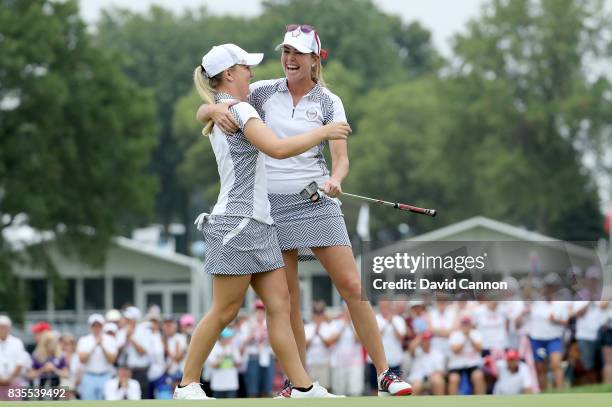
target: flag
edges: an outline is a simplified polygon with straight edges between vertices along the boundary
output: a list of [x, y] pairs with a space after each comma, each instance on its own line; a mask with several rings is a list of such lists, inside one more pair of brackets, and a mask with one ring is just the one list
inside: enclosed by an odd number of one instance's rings
[[610, 235], [611, 237], [612, 235], [612, 205], [610, 208], [609, 206], [607, 213], [605, 214], [604, 225], [604, 231]]
[[369, 205], [365, 203], [361, 205], [358, 217], [356, 230], [359, 237], [363, 240], [370, 240], [369, 219]]

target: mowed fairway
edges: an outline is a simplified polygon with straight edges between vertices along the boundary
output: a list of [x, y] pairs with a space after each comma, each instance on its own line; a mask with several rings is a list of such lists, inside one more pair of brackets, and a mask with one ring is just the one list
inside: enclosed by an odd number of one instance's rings
[[58, 407], [69, 406], [98, 407], [119, 405], [124, 406], [143, 407], [147, 406], [158, 407], [200, 406], [221, 407], [266, 407], [279, 405], [304, 407], [308, 406], [325, 407], [393, 407], [399, 406], [432, 407], [564, 407], [612, 407], [612, 393], [586, 394], [567, 394], [526, 395], [522, 396], [462, 396], [388, 397], [384, 398], [368, 397], [333, 399], [284, 400], [262, 399], [238, 399], [199, 401], [183, 401], [163, 400], [129, 401], [110, 402], [106, 401], [90, 402], [81, 401], [27, 402], [3, 402], [2, 406], [42, 406]]

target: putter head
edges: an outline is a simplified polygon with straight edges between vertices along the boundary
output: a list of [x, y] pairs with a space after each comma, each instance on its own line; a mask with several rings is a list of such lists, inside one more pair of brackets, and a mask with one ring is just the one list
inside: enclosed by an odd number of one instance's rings
[[315, 180], [309, 184], [301, 191], [300, 192], [300, 196], [304, 199], [309, 200], [313, 202], [317, 202], [320, 198], [320, 195], [318, 191], [318, 185]]

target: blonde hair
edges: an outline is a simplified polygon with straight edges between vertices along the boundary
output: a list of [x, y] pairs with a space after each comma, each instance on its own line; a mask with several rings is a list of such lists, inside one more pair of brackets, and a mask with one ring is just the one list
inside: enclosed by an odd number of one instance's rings
[[[203, 67], [201, 66], [196, 67], [193, 74], [193, 78], [196, 90], [202, 99], [206, 104], [215, 104], [214, 96], [216, 87], [222, 82], [222, 78], [223, 72], [219, 73], [213, 77], [208, 77], [205, 73]], [[202, 131], [203, 136], [208, 136], [211, 132], [214, 125], [213, 121], [209, 118]], [[230, 66], [230, 70], [234, 68]]]
[[319, 55], [318, 61], [312, 69], [311, 70], [311, 78], [314, 82], [319, 84], [320, 86], [325, 87], [327, 88], [327, 84], [325, 82], [323, 78], [321, 59]]
[[[41, 336], [39, 341], [33, 353], [40, 361], [45, 361], [51, 357], [59, 357], [61, 352], [61, 351], [57, 343], [57, 337], [53, 332], [49, 331], [45, 331]], [[55, 343], [53, 350], [49, 350], [49, 344], [53, 343], [54, 341]]]

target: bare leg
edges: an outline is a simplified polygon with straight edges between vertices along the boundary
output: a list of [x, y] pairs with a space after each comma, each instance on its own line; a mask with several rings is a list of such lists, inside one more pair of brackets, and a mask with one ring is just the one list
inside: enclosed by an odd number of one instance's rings
[[189, 345], [186, 360], [181, 386], [187, 385], [193, 382], [199, 383], [203, 364], [216, 342], [221, 332], [236, 316], [240, 308], [251, 279], [251, 275], [244, 276], [213, 276], [213, 303], [211, 308], [200, 321], [195, 329]]
[[473, 385], [474, 390], [474, 394], [479, 395], [485, 394], [486, 392], [486, 388], [484, 376], [483, 372], [479, 369], [477, 369], [472, 372], [471, 376], [471, 380]]
[[603, 378], [603, 382], [608, 384], [612, 384], [612, 346], [604, 346], [603, 351], [604, 361], [604, 365], [602, 374]]
[[388, 369], [387, 362], [375, 315], [369, 302], [361, 300], [361, 283], [350, 246], [334, 246], [328, 247], [311, 248], [316, 256], [328, 273], [338, 291], [347, 304], [356, 333], [370, 356], [376, 369], [378, 375]]
[[422, 388], [422, 381], [420, 380], [413, 380], [411, 383], [413, 391], [413, 395], [420, 395]]
[[541, 391], [545, 391], [547, 387], [547, 366], [546, 361], [542, 361], [540, 362], [535, 362], [536, 364], [536, 369], [538, 377], [539, 386]]
[[448, 385], [449, 395], [457, 395], [458, 393], [459, 384], [460, 380], [460, 375], [457, 373], [452, 373], [450, 374], [449, 375], [449, 381]]
[[562, 357], [562, 352], [553, 352], [550, 356], [550, 362], [554, 380], [555, 387], [558, 389], [562, 389], [564, 386], [564, 373], [561, 365]]
[[284, 269], [279, 269], [274, 271], [254, 274], [252, 278], [252, 286], [264, 303], [267, 316], [267, 327], [271, 345], [277, 358], [293, 385], [297, 387], [309, 387], [312, 383], [301, 362], [290, 322], [290, 306], [289, 293], [285, 276]]
[[445, 391], [445, 384], [443, 374], [439, 372], [434, 372], [431, 376], [430, 378], [431, 382], [432, 394], [435, 395], [444, 395]]
[[291, 311], [290, 316], [293, 333], [298, 349], [299, 356], [303, 366], [306, 366], [306, 341], [303, 321], [301, 312], [300, 295], [298, 268], [298, 263], [297, 258], [298, 254], [298, 250], [290, 250], [282, 253], [285, 266], [285, 273], [290, 297]]

